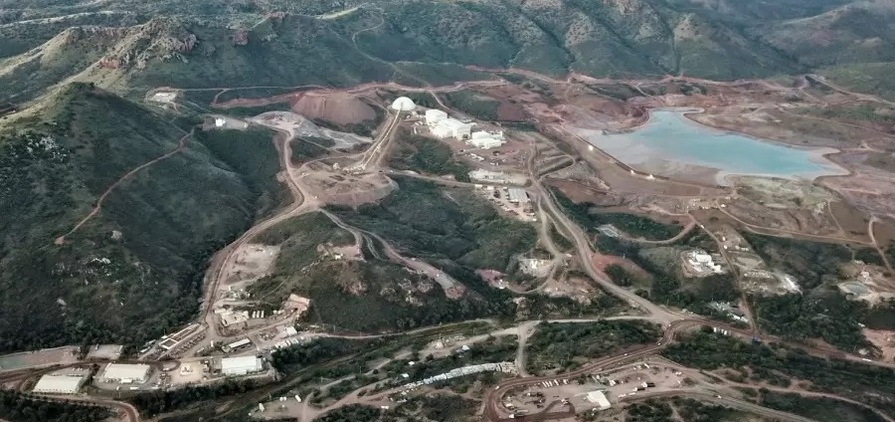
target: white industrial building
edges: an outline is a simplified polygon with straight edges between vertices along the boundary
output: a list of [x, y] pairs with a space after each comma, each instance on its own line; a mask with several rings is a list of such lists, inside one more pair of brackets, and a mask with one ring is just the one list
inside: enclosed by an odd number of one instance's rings
[[105, 368], [99, 381], [110, 383], [121, 383], [125, 384], [132, 383], [145, 383], [148, 379], [150, 371], [150, 366], [145, 364], [123, 364], [109, 363]]
[[82, 374], [58, 375], [60, 374], [48, 374], [41, 377], [33, 389], [34, 393], [59, 394], [77, 394], [86, 380], [86, 375]]
[[416, 106], [414, 102], [410, 98], [406, 97], [399, 97], [392, 103], [391, 108], [396, 111], [402, 112], [409, 112], [415, 110]]
[[439, 121], [431, 128], [431, 132], [435, 137], [442, 138], [452, 137], [459, 140], [462, 140], [470, 137], [472, 128], [475, 124], [471, 123], [465, 123], [453, 118], [449, 118]]
[[503, 131], [488, 132], [486, 131], [477, 131], [471, 133], [471, 137], [467, 143], [477, 148], [484, 149], [488, 149], [500, 147], [505, 143]]
[[509, 188], [507, 192], [509, 198], [509, 202], [514, 203], [525, 203], [529, 202], [529, 198], [527, 193], [524, 189], [520, 188]]
[[715, 262], [712, 256], [703, 250], [692, 250], [684, 253], [684, 258], [692, 269], [696, 272], [698, 276], [704, 276], [712, 274], [723, 274], [725, 272], [721, 265]]
[[261, 372], [264, 370], [262, 359], [255, 356], [245, 356], [241, 357], [237, 357], [223, 358], [221, 361], [221, 371], [224, 375], [231, 376], [238, 376]]
[[603, 410], [607, 409], [611, 407], [611, 405], [603, 391], [596, 390], [598, 391], [592, 391], [587, 393], [587, 399], [588, 401], [597, 405], [599, 410]]
[[223, 346], [224, 351], [226, 352], [247, 346], [252, 344], [248, 338], [243, 338], [243, 339], [235, 341]]
[[447, 113], [441, 110], [433, 109], [426, 110], [424, 117], [426, 123], [429, 127], [433, 127], [440, 121], [448, 119]]

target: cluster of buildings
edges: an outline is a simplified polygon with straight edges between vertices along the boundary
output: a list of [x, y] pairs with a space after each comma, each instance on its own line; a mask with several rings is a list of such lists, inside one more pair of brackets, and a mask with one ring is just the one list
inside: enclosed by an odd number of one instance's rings
[[440, 374], [411, 383], [405, 385], [405, 389], [412, 389], [417, 387], [468, 375], [485, 372], [493, 372], [516, 373], [516, 368], [514, 363], [510, 362], [502, 362], [500, 363], [490, 363], [467, 366], [461, 368], [457, 368], [445, 373]]
[[682, 257], [685, 264], [695, 277], [703, 277], [715, 274], [724, 274], [725, 272], [721, 265], [714, 261], [714, 257], [705, 251], [700, 249], [687, 251], [682, 253]]
[[488, 149], [500, 147], [505, 143], [504, 135], [502, 131], [479, 131], [473, 132], [474, 123], [466, 122], [449, 117], [447, 113], [441, 110], [433, 109], [428, 109], [424, 115], [426, 124], [429, 128], [432, 135], [439, 138], [453, 138], [466, 141], [471, 146], [481, 149]]

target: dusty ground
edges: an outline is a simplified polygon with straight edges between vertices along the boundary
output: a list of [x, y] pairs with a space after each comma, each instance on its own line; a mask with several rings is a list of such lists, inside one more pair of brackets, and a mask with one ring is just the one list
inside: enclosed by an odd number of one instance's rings
[[240, 247], [236, 253], [233, 265], [227, 268], [224, 277], [225, 283], [230, 284], [238, 282], [257, 279], [269, 274], [272, 267], [275, 262], [280, 250], [280, 246], [271, 246], [259, 244], [245, 244]]
[[10, 354], [0, 356], [0, 372], [4, 371], [58, 364], [67, 364], [77, 362], [78, 348], [71, 346], [65, 346], [63, 347]]
[[301, 174], [301, 180], [303, 185], [308, 187], [309, 191], [322, 202], [329, 204], [353, 206], [354, 207], [367, 203], [374, 202], [386, 196], [397, 188], [397, 184], [386, 176], [379, 173], [367, 173], [351, 174], [343, 172], [324, 163], [313, 163], [307, 166], [307, 171]]
[[340, 124], [358, 123], [376, 118], [376, 114], [373, 108], [359, 98], [350, 94], [330, 91], [307, 91], [297, 96], [290, 105], [293, 111], [310, 119], [318, 119]]
[[881, 354], [881, 360], [887, 362], [892, 362], [895, 358], [895, 331], [874, 330], [863, 328], [862, 333], [866, 339], [879, 349]]

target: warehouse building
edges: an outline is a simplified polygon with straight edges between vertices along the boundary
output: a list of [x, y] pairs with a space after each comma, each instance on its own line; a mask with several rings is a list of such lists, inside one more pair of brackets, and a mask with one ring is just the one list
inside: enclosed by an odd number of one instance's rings
[[471, 123], [465, 123], [453, 118], [448, 118], [437, 122], [431, 130], [433, 135], [439, 138], [445, 138], [452, 137], [459, 140], [470, 138], [472, 128], [475, 124]]
[[527, 193], [524, 189], [520, 188], [509, 188], [508, 191], [509, 202], [518, 204], [520, 203], [524, 204], [529, 202], [529, 198]]
[[33, 389], [33, 393], [58, 394], [77, 394], [85, 382], [87, 378], [85, 374], [48, 374], [41, 377]]
[[434, 109], [426, 110], [424, 117], [426, 123], [430, 128], [435, 126], [439, 122], [448, 119], [447, 113], [441, 110]]
[[122, 364], [110, 363], [105, 368], [100, 379], [101, 382], [110, 383], [120, 383], [124, 384], [135, 383], [144, 383], [148, 380], [151, 366], [143, 364]]
[[467, 143], [477, 148], [484, 149], [488, 149], [500, 147], [505, 143], [504, 139], [504, 135], [502, 131], [490, 132], [482, 131], [471, 132], [471, 137]]
[[245, 356], [241, 357], [222, 358], [221, 362], [221, 372], [227, 376], [238, 376], [261, 372], [264, 370], [263, 361], [262, 359], [255, 356]]

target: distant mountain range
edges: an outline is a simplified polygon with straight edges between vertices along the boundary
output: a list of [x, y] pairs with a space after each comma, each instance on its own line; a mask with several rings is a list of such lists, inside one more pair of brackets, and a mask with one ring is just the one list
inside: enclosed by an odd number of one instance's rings
[[488, 67], [517, 67], [555, 75], [575, 71], [595, 76], [626, 78], [677, 74], [723, 80], [812, 72], [846, 76], [849, 68], [871, 65], [888, 67], [895, 58], [895, 1], [803, 0], [566, 0], [473, 2], [469, 1], [378, 1], [359, 3], [277, 2], [234, 4], [217, 0], [184, 5], [179, 2], [134, 2], [123, 0], [47, 9], [7, 11], [0, 26], [0, 90], [15, 100], [34, 98], [50, 86], [71, 81], [93, 82], [114, 92], [135, 95], [142, 89], [162, 85], [181, 87], [320, 84], [349, 85], [365, 81], [396, 79], [406, 84], [425, 83], [442, 63]]

